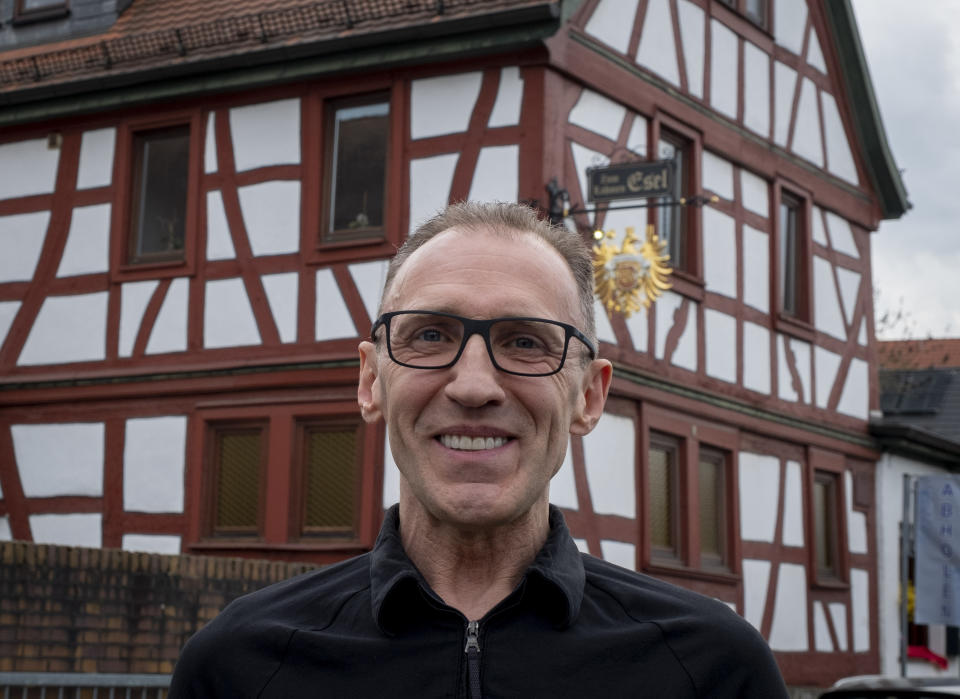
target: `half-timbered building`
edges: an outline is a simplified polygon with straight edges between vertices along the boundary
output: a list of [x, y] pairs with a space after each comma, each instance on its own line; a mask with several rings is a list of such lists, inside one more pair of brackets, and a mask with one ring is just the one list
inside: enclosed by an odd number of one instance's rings
[[[411, 229], [446, 203], [462, 199], [527, 201], [555, 214], [564, 189], [571, 207], [565, 221], [585, 233], [654, 227], [671, 252], [672, 287], [651, 306], [629, 316], [597, 309], [601, 351], [616, 367], [608, 413], [589, 437], [574, 437], [551, 491], [584, 551], [713, 596], [745, 616], [770, 641], [789, 685], [817, 685], [878, 668], [875, 466], [880, 452], [868, 431], [868, 415], [878, 407], [870, 263], [871, 231], [907, 209], [906, 195], [886, 144], [849, 0], [346, 0], [342, 2], [1, 0], [0, 22], [0, 538], [91, 547], [329, 562], [370, 548], [385, 507], [396, 501], [398, 475], [382, 428], [362, 424], [356, 403], [357, 341], [370, 333], [388, 258]], [[673, 201], [701, 204], [591, 210], [585, 197], [587, 167], [661, 158], [674, 161]]]

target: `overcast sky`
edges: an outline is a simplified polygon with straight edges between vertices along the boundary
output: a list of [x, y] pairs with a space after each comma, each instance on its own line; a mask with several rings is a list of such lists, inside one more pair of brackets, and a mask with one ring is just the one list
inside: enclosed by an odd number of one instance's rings
[[872, 239], [874, 280], [878, 317], [885, 311], [904, 311], [906, 320], [886, 329], [879, 322], [876, 329], [882, 340], [908, 337], [960, 337], [960, 140], [960, 0], [852, 0], [889, 144], [906, 186], [913, 209], [897, 221], [884, 221]]

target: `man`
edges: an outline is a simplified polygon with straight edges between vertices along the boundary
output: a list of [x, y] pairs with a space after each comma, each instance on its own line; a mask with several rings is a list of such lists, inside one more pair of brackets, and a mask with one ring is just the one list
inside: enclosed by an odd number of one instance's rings
[[171, 697], [727, 697], [783, 697], [786, 692], [768, 647], [752, 627], [723, 604], [579, 553], [559, 512], [548, 505], [549, 482], [563, 462], [570, 434], [586, 435], [601, 417], [612, 374], [610, 362], [596, 357], [590, 252], [577, 235], [539, 221], [530, 209], [517, 205], [459, 204], [426, 223], [405, 244], [391, 264], [371, 340], [360, 343], [359, 405], [366, 422], [386, 421], [391, 449], [400, 472], [399, 505], [389, 510], [373, 552], [279, 584], [237, 600], [187, 644], [174, 676]]

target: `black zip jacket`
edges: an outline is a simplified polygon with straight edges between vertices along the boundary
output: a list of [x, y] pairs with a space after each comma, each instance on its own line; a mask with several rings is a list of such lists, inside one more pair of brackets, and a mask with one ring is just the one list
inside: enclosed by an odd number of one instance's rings
[[517, 588], [481, 620], [468, 620], [436, 596], [402, 549], [396, 505], [389, 511], [372, 553], [290, 579], [236, 600], [186, 644], [173, 676], [170, 699], [203, 698], [415, 698], [598, 697], [754, 697], [774, 699], [788, 695], [769, 647], [753, 627], [720, 602], [579, 553], [558, 510], [551, 507], [549, 537]]

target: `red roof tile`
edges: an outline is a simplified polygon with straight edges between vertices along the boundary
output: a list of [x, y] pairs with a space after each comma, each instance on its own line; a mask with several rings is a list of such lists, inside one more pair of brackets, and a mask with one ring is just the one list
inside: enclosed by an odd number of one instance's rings
[[916, 340], [882, 341], [878, 343], [878, 355], [880, 367], [887, 369], [912, 369], [960, 367], [960, 337], [951, 339], [922, 339]]

